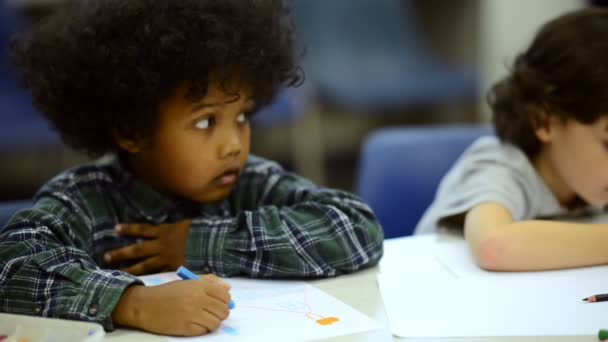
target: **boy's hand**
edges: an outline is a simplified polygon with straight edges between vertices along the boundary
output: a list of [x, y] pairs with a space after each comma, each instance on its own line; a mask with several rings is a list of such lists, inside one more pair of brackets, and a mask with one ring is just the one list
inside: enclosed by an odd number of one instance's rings
[[158, 225], [158, 226], [147, 224], [120, 224], [116, 226], [116, 231], [121, 235], [147, 238], [148, 240], [104, 253], [104, 259], [107, 264], [115, 264], [123, 261], [144, 258], [144, 260], [136, 264], [122, 270], [134, 275], [138, 275], [163, 271], [172, 271], [176, 269], [185, 262], [185, 247], [189, 229], [191, 224], [191, 220], [185, 220], [174, 223]]
[[214, 276], [205, 276], [198, 280], [175, 281], [163, 285], [147, 287], [136, 285], [126, 289], [114, 310], [112, 316], [114, 323], [119, 325], [142, 329], [150, 332], [164, 335], [185, 336], [198, 336], [216, 330], [229, 314], [228, 304], [230, 300], [229, 286]]

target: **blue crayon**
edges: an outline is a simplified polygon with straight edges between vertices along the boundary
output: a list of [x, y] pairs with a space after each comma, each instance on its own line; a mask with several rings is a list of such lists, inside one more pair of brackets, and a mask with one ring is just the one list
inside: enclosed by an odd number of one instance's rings
[[[178, 276], [182, 279], [187, 280], [195, 280], [200, 279], [198, 276], [183, 266], [180, 266], [176, 272]], [[235, 306], [233, 300], [230, 300], [228, 307], [231, 311]]]

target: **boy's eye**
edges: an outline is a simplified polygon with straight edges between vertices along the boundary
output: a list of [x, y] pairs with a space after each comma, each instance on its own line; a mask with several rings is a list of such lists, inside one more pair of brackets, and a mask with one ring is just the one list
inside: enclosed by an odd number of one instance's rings
[[214, 122], [214, 118], [212, 117], [204, 117], [206, 118], [202, 118], [196, 122], [195, 127], [199, 129], [207, 129], [211, 127], [212, 126]]
[[247, 123], [249, 120], [249, 115], [245, 113], [240, 113], [237, 117], [237, 122], [240, 123]]

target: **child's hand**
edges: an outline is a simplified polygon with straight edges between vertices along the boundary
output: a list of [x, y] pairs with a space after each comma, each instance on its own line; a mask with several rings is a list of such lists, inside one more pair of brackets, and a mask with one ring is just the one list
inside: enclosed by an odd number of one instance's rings
[[171, 282], [163, 285], [147, 287], [137, 285], [127, 288], [121, 297], [113, 312], [112, 317], [115, 324], [141, 329], [158, 334], [180, 336], [198, 336], [216, 330], [229, 314], [228, 304], [230, 300], [229, 286], [214, 276], [205, 276], [198, 280], [188, 280]]
[[123, 261], [137, 259], [146, 258], [144, 260], [122, 270], [135, 275], [151, 273], [162, 271], [169, 271], [176, 270], [180, 265], [184, 264], [185, 258], [185, 245], [191, 223], [190, 219], [170, 224], [163, 224], [158, 226], [147, 224], [119, 224], [116, 228], [118, 234], [139, 237], [147, 238], [148, 240], [104, 253], [104, 257], [106, 264], [115, 264]]

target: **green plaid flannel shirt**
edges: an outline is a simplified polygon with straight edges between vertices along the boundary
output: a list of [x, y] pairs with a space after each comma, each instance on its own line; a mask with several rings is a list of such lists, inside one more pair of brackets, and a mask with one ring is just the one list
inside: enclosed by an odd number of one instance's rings
[[115, 157], [69, 170], [57, 176], [39, 190], [33, 208], [18, 212], [0, 233], [0, 311], [4, 312], [98, 322], [109, 330], [113, 329], [111, 314], [125, 288], [132, 284], [141, 283], [135, 276], [107, 267], [103, 260], [104, 252], [137, 242], [137, 238], [118, 236], [113, 229], [117, 223], [171, 223], [187, 218], [192, 218], [186, 249], [186, 266], [199, 273], [214, 273], [220, 276], [279, 277], [329, 277], [358, 270], [376, 264], [382, 255], [383, 232], [369, 206], [350, 193], [318, 187], [297, 175], [284, 171], [278, 164], [251, 155], [231, 195], [220, 203], [205, 205], [177, 200], [157, 192], [132, 176]]

